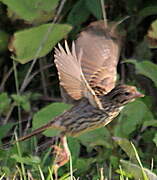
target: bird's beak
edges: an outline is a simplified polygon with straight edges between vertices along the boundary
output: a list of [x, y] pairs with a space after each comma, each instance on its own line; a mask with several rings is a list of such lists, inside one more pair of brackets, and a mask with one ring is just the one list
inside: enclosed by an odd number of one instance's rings
[[136, 98], [144, 97], [144, 94], [141, 93], [137, 91], [138, 92], [134, 93], [133, 97]]

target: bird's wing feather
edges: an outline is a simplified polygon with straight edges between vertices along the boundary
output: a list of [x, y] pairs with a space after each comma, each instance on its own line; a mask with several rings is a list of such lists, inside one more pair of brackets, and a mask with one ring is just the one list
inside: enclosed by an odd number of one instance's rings
[[58, 48], [58, 50], [56, 47], [54, 56], [55, 58], [55, 63], [58, 70], [59, 80], [60, 78], [60, 84], [73, 99], [78, 100], [84, 97], [88, 98], [91, 104], [99, 108], [102, 108], [101, 104], [95, 93], [89, 85], [84, 76], [82, 72], [81, 66], [80, 62], [82, 58], [82, 50], [80, 49], [78, 54], [76, 55], [75, 45], [73, 41], [72, 48], [72, 53], [70, 50], [68, 46], [67, 41], [65, 41], [65, 51], [63, 48], [59, 43]]
[[103, 88], [106, 93], [107, 93], [112, 89], [113, 89], [115, 85], [116, 77], [117, 70], [116, 70], [119, 57], [119, 44], [114, 40], [112, 38], [108, 33], [109, 32], [105, 31], [103, 21], [97, 21], [99, 22], [92, 23], [87, 29], [80, 33], [79, 37], [76, 41], [76, 53], [80, 52], [80, 48], [83, 49], [83, 52], [81, 60], [81, 65], [83, 73], [87, 81], [91, 87], [98, 87]]

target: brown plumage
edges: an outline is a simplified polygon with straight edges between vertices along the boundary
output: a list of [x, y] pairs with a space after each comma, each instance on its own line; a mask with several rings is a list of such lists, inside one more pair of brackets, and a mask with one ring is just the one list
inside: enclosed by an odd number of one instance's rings
[[24, 140], [32, 136], [42, 132], [50, 128], [58, 128], [61, 132], [61, 139], [62, 149], [55, 145], [55, 153], [58, 155], [55, 162], [55, 171], [69, 160], [69, 151], [66, 140], [66, 135], [76, 136], [86, 131], [89, 131], [106, 125], [115, 118], [126, 104], [134, 100], [138, 97], [142, 97], [143, 95], [137, 91], [136, 87], [124, 85], [119, 85], [115, 86], [116, 82], [117, 65], [118, 63], [121, 45], [121, 39], [116, 30], [114, 24], [106, 28], [103, 21], [98, 21], [90, 24], [79, 36], [76, 41], [72, 43], [72, 50], [70, 50], [66, 40], [65, 43], [65, 49], [59, 44], [55, 51], [55, 62], [58, 72], [61, 87], [63, 91], [63, 96], [66, 101], [69, 101], [67, 97], [76, 102], [72, 108], [61, 115], [53, 119], [52, 121], [24, 137], [20, 138], [19, 141]]
[[55, 118], [50, 122], [40, 128], [39, 128], [26, 136], [25, 136], [19, 139], [21, 140], [19, 141], [27, 139], [32, 136], [40, 133], [48, 129], [52, 128], [56, 128], [60, 130], [61, 130], [63, 136], [64, 135], [77, 136], [84, 132], [98, 128], [106, 125], [114, 119], [119, 113], [126, 104], [134, 100], [139, 97], [143, 97], [143, 94], [139, 93], [136, 88], [132, 86], [122, 85], [118, 85], [110, 92], [106, 95], [102, 96], [99, 96], [99, 99], [102, 105], [103, 109], [96, 108], [85, 98], [80, 101], [69, 110], [65, 112], [61, 115]]
[[81, 133], [106, 125], [118, 115], [124, 105], [132, 101], [138, 97], [144, 96], [138, 92], [135, 87], [131, 86], [123, 85], [117, 85], [115, 88], [116, 76], [116, 70], [120, 52], [120, 38], [115, 30], [113, 25], [109, 28], [104, 26], [104, 21], [99, 21], [90, 24], [79, 36], [76, 41], [72, 43], [72, 48], [71, 52], [68, 46], [67, 41], [65, 41], [65, 49], [59, 44], [55, 51], [55, 62], [58, 72], [60, 82], [60, 86], [63, 87], [67, 94], [72, 98], [78, 102], [69, 110], [61, 115], [57, 117], [50, 122], [44, 126], [34, 131], [30, 134], [26, 136], [21, 138], [20, 140], [24, 140], [49, 128], [57, 128], [61, 130], [62, 134], [75, 136]]

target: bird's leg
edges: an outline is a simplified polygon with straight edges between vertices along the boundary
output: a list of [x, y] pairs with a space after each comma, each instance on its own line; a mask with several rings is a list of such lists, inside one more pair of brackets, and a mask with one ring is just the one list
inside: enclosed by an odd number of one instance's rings
[[57, 172], [60, 167], [64, 165], [69, 161], [70, 157], [70, 151], [67, 143], [67, 139], [66, 136], [61, 136], [60, 141], [60, 142], [59, 146], [55, 145], [53, 146], [55, 155], [56, 155], [54, 162], [53, 168], [54, 170], [55, 175], [57, 178]]

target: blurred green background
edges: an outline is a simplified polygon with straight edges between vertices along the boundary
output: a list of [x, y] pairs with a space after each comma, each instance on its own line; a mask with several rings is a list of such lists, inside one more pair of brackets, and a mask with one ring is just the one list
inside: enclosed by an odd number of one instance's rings
[[[65, 38], [70, 42], [76, 39], [79, 32], [83, 30], [89, 23], [98, 20], [103, 19], [101, 0], [30, 0], [0, 0], [0, 126], [0, 140], [1, 146], [15, 139], [15, 133], [19, 137], [28, 133], [44, 124], [71, 106], [61, 102], [57, 72], [54, 65], [53, 48], [59, 42], [63, 43]], [[68, 142], [72, 155], [72, 166], [75, 178], [95, 180], [100, 179], [144, 179], [156, 180], [157, 166], [157, 49], [157, 1], [153, 0], [113, 0], [104, 0], [104, 6], [108, 21], [118, 21], [128, 16], [130, 17], [119, 25], [124, 36], [123, 46], [121, 54], [120, 62], [118, 66], [118, 78], [127, 84], [134, 85], [146, 96], [126, 106], [126, 107], [116, 119], [107, 126], [82, 135], [76, 138], [68, 137]], [[48, 138], [56, 134], [56, 130], [52, 130], [22, 143], [10, 146], [6, 145], [0, 149], [0, 175], [2, 180], [5, 177], [12, 179], [14, 178], [29, 179], [30, 175], [34, 179], [53, 179], [50, 169], [53, 164], [53, 155], [51, 152], [51, 146], [54, 142], [54, 138]], [[69, 163], [59, 170], [58, 175], [60, 179], [69, 179]]]

